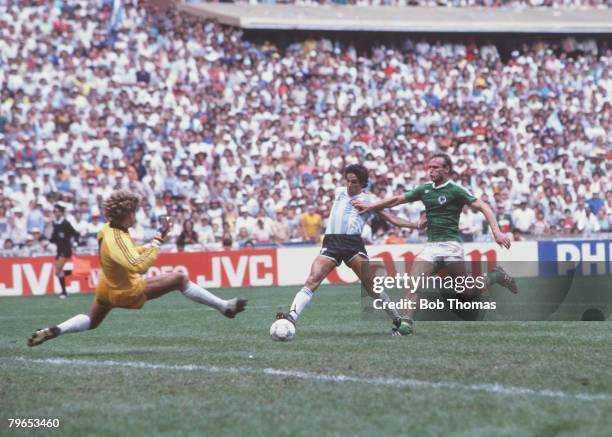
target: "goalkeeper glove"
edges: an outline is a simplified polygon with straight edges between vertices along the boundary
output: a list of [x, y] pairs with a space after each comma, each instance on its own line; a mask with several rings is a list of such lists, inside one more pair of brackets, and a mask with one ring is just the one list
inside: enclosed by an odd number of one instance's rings
[[153, 239], [152, 245], [159, 248], [163, 243], [167, 240], [170, 229], [169, 227], [159, 227]]

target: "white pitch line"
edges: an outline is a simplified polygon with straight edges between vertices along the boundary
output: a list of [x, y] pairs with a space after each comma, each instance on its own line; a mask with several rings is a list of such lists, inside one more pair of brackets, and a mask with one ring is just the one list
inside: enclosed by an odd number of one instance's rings
[[146, 369], [175, 370], [184, 371], [199, 371], [208, 373], [249, 374], [261, 374], [270, 376], [294, 378], [313, 381], [334, 382], [351, 382], [371, 385], [416, 388], [461, 390], [508, 395], [521, 395], [589, 401], [612, 401], [612, 395], [606, 394], [571, 393], [550, 389], [536, 389], [508, 386], [497, 384], [464, 384], [455, 382], [433, 381], [410, 379], [388, 378], [374, 378], [339, 374], [335, 375], [269, 368], [227, 367], [192, 365], [157, 364], [144, 362], [104, 360], [104, 361], [57, 358], [34, 359], [36, 358], [17, 357], [17, 358], [0, 359], [2, 361], [14, 361], [41, 364], [64, 365], [76, 365], [98, 367], [120, 367]]

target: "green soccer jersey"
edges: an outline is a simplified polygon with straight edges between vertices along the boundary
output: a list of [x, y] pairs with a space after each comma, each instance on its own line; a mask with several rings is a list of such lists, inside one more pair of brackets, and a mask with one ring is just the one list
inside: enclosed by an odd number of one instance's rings
[[419, 186], [405, 193], [404, 196], [407, 201], [414, 201], [421, 200], [425, 205], [428, 222], [427, 234], [429, 242], [452, 241], [462, 241], [458, 230], [459, 219], [462, 209], [465, 204], [470, 204], [477, 199], [467, 190], [461, 186], [449, 180], [445, 183], [437, 187], [431, 182]]

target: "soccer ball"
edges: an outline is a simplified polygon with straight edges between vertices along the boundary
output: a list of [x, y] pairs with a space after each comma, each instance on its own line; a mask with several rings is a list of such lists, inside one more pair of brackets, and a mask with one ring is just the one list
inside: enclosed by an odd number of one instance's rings
[[296, 332], [295, 325], [288, 320], [284, 319], [279, 319], [272, 324], [270, 328], [270, 334], [271, 338], [275, 341], [291, 341], [294, 337]]

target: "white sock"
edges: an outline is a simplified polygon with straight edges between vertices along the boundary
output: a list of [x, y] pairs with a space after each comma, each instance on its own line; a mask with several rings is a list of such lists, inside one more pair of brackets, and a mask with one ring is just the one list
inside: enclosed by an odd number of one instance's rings
[[295, 296], [292, 304], [290, 310], [289, 315], [296, 321], [301, 313], [309, 302], [313, 298], [314, 294], [311, 290], [304, 286]]
[[69, 333], [73, 333], [85, 331], [89, 329], [91, 322], [90, 317], [84, 314], [79, 314], [61, 323], [57, 326], [60, 330], [61, 334]]
[[[398, 311], [394, 308], [392, 308], [392, 309], [385, 305], [384, 310], [391, 319], [394, 320], [400, 319], [401, 317]], [[384, 302], [390, 302], [391, 300], [387, 294], [384, 291], [379, 294], [379, 298]]]
[[181, 291], [183, 295], [193, 301], [210, 306], [222, 312], [226, 309], [227, 301], [222, 299], [205, 289], [192, 282], [190, 282], [185, 290]]

